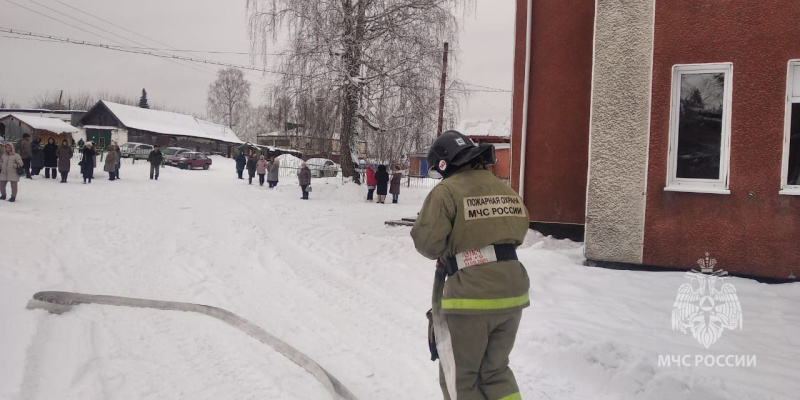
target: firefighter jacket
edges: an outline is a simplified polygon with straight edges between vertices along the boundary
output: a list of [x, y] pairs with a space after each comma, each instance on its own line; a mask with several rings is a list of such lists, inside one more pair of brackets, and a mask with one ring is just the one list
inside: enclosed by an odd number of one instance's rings
[[[528, 229], [529, 221], [527, 210], [520, 197], [510, 187], [483, 168], [464, 167], [445, 179], [432, 190], [426, 199], [411, 231], [417, 251], [427, 258], [445, 261], [456, 254], [496, 244], [510, 244], [517, 246], [522, 243]], [[525, 268], [518, 260], [491, 262], [465, 267], [446, 279], [441, 299], [442, 312], [446, 314], [495, 314], [519, 310], [529, 305], [529, 279]]]

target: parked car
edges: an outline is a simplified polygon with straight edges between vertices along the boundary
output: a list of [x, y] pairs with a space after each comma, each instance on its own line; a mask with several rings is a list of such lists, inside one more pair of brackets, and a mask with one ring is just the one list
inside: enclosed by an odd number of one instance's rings
[[129, 142], [121, 145], [121, 156], [124, 158], [147, 159], [148, 155], [155, 148], [151, 145], [139, 143]]
[[199, 152], [184, 152], [168, 158], [166, 165], [171, 165], [179, 168], [186, 169], [202, 168], [205, 170], [209, 169], [210, 165], [212, 164], [212, 160], [203, 153]]
[[184, 148], [176, 147], [167, 147], [162, 151], [165, 158], [168, 159], [171, 157], [187, 152], [191, 152], [192, 150]]
[[329, 177], [335, 177], [340, 169], [338, 164], [329, 159], [321, 158], [311, 158], [306, 160], [306, 164], [312, 172], [312, 176], [316, 178]]

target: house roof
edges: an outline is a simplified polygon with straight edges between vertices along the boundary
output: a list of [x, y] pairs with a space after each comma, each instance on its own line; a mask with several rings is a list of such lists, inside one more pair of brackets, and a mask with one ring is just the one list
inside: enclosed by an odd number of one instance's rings
[[289, 134], [284, 131], [276, 131], [272, 132], [266, 133], [261, 133], [257, 134], [257, 137], [273, 137], [284, 136], [288, 136]]
[[116, 130], [121, 129], [117, 126], [113, 126], [93, 125], [82, 125], [82, 128], [87, 129], [109, 130]]
[[336, 131], [331, 136], [325, 135], [320, 136], [320, 135], [307, 131], [303, 130], [296, 130], [288, 131], [285, 130], [281, 131], [276, 131], [265, 133], [261, 133], [257, 135], [257, 137], [278, 138], [307, 138], [329, 140], [339, 140], [340, 134]]
[[510, 118], [490, 118], [489, 119], [463, 120], [459, 125], [459, 132], [467, 136], [486, 137], [495, 137], [510, 138], [511, 126]]
[[78, 132], [77, 128], [65, 122], [60, 119], [34, 116], [30, 115], [13, 113], [2, 116], [0, 119], [4, 119], [8, 117], [13, 117], [23, 122], [28, 125], [33, 129], [49, 131], [57, 134], [64, 133], [73, 133]]
[[170, 135], [185, 136], [216, 140], [232, 143], [243, 143], [229, 127], [198, 119], [190, 115], [142, 108], [124, 105], [102, 100], [100, 102], [117, 118], [122, 125], [129, 128]]

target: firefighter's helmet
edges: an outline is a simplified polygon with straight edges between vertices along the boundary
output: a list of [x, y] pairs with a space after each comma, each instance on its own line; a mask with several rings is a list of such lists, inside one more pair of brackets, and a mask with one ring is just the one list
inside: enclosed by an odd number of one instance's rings
[[486, 164], [494, 164], [496, 161], [493, 145], [484, 143], [477, 145], [468, 137], [457, 131], [453, 130], [449, 130], [441, 134], [432, 144], [427, 156], [428, 170], [429, 175], [433, 176], [438, 174], [446, 178], [460, 167], [473, 162], [473, 160]]

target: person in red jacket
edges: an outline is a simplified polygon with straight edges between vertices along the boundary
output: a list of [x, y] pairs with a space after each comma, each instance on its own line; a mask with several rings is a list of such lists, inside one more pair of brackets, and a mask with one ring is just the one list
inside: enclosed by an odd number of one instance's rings
[[375, 172], [372, 164], [369, 164], [366, 170], [366, 180], [368, 192], [367, 195], [367, 201], [373, 201], [373, 194], [375, 190], [377, 183], [375, 176]]

